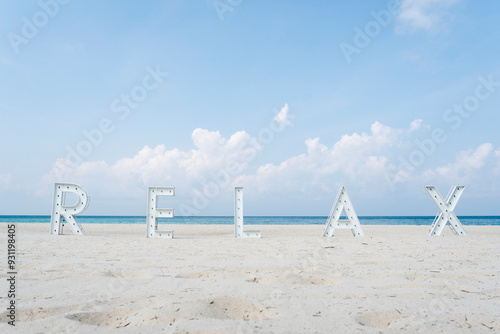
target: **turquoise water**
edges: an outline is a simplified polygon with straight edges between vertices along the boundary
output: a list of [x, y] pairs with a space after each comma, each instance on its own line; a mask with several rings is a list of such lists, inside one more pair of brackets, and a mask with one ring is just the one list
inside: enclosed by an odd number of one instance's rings
[[[322, 225], [326, 223], [327, 216], [245, 216], [244, 220], [246, 225]], [[431, 225], [435, 216], [359, 216], [360, 224], [367, 225]], [[77, 216], [78, 223], [87, 224], [145, 224], [146, 220], [145, 216], [83, 216]], [[181, 224], [201, 224], [205, 225], [216, 224], [234, 224], [234, 216], [194, 216], [192, 217], [179, 217], [164, 219], [164, 223]], [[458, 216], [463, 225], [500, 225], [500, 216]], [[0, 223], [18, 222], [19, 223], [27, 222], [36, 223], [50, 223], [50, 216], [0, 216]]]

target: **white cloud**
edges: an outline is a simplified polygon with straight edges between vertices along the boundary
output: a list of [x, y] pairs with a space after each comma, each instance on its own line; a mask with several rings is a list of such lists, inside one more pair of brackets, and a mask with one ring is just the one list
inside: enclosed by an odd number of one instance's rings
[[[408, 151], [412, 152], [416, 149], [414, 142], [419, 136], [414, 133], [428, 128], [420, 120], [414, 120], [407, 129], [395, 129], [376, 122], [372, 124], [370, 133], [344, 135], [330, 147], [321, 143], [319, 138], [305, 140], [306, 152], [285, 160], [278, 164], [267, 164], [260, 167], [255, 173], [242, 175], [238, 179], [239, 184], [254, 187], [261, 193], [283, 193], [305, 198], [327, 192], [335, 192], [340, 184], [345, 184], [369, 195], [392, 189], [387, 177], [394, 174], [401, 162], [401, 157], [407, 158]], [[417, 187], [429, 182], [433, 183], [442, 181], [463, 182], [473, 179], [481, 181], [483, 176], [495, 173], [494, 167], [490, 164], [494, 158], [493, 145], [489, 143], [484, 143], [474, 150], [458, 152], [455, 162], [442, 166], [425, 169], [424, 166], [432, 163], [430, 157], [425, 158], [424, 165], [418, 166], [408, 175], [398, 176], [391, 182], [410, 187]], [[496, 155], [500, 158], [500, 150], [497, 150]], [[485, 187], [491, 182], [485, 181]], [[500, 159], [496, 159], [500, 167]]]
[[410, 127], [409, 131], [412, 132], [417, 130], [421, 128], [423, 123], [423, 120], [421, 119], [416, 119], [410, 123]]
[[43, 176], [39, 189], [39, 194], [44, 194], [51, 189], [50, 184], [63, 181], [78, 183], [97, 190], [99, 194], [118, 196], [142, 195], [145, 187], [153, 185], [166, 185], [192, 187], [205, 183], [214, 178], [219, 174], [242, 171], [261, 149], [258, 145], [253, 145], [249, 134], [243, 131], [237, 132], [227, 139], [222, 137], [219, 131], [210, 131], [198, 128], [193, 131], [192, 138], [195, 148], [188, 151], [183, 151], [175, 149], [168, 150], [163, 144], [153, 148], [146, 146], [142, 149], [132, 158], [124, 158], [111, 165], [103, 161], [95, 161], [85, 162], [74, 168], [60, 168], [69, 164], [63, 159], [58, 159], [54, 168], [47, 174]]
[[319, 189], [328, 192], [336, 191], [338, 182], [347, 182], [365, 187], [376, 185], [383, 185], [385, 181], [384, 175], [389, 159], [385, 154], [391, 154], [391, 148], [399, 145], [400, 141], [406, 134], [404, 130], [391, 128], [375, 121], [371, 126], [370, 133], [354, 133], [350, 135], [343, 135], [331, 148], [321, 143], [319, 138], [307, 139], [305, 143], [308, 152], [287, 159], [279, 164], [267, 164], [260, 167], [255, 174], [243, 175], [237, 179], [239, 184], [255, 187], [261, 192], [283, 192], [307, 195], [315, 192]]
[[443, 16], [447, 14], [449, 8], [458, 1], [456, 0], [402, 0], [401, 5], [401, 11], [397, 18], [398, 23], [397, 30], [399, 32], [422, 30], [430, 30], [440, 22]]
[[[387, 187], [385, 175], [397, 160], [398, 152], [407, 148], [411, 143], [411, 135], [423, 128], [421, 120], [414, 120], [407, 129], [395, 129], [375, 121], [371, 126], [369, 133], [355, 133], [342, 135], [337, 142], [330, 146], [321, 143], [319, 138], [312, 138], [305, 140], [305, 152], [287, 159], [278, 164], [263, 164], [255, 170], [248, 170], [248, 164], [262, 149], [249, 134], [243, 131], [237, 132], [226, 139], [219, 132], [198, 128], [193, 131], [192, 138], [194, 149], [183, 151], [176, 149], [167, 149], [164, 144], [153, 148], [146, 146], [131, 158], [123, 158], [112, 164], [102, 161], [93, 161], [85, 162], [75, 168], [64, 170], [59, 167], [68, 163], [63, 159], [59, 159], [49, 174], [43, 176], [39, 189], [39, 194], [48, 194], [54, 182], [63, 181], [79, 183], [94, 190], [96, 195], [115, 196], [142, 196], [147, 186], [156, 185], [169, 185], [185, 188], [191, 193], [227, 173], [234, 171], [231, 184], [249, 186], [261, 192], [275, 193], [286, 189], [291, 192], [308, 194], [319, 189], [325, 192], [335, 191], [339, 183], [347, 183], [367, 189], [373, 186]], [[284, 105], [280, 114], [284, 116], [288, 115], [288, 106]]]
[[490, 158], [494, 149], [493, 145], [490, 143], [483, 143], [475, 150], [462, 151], [457, 154], [455, 162], [435, 169], [435, 174], [436, 174], [446, 179], [454, 181], [459, 181], [463, 182], [469, 179], [476, 174], [477, 170], [481, 169], [487, 162], [488, 158]]
[[[237, 132], [225, 139], [220, 132], [197, 128], [192, 133], [193, 149], [184, 151], [175, 148], [169, 149], [163, 144], [153, 148], [146, 146], [133, 157], [121, 159], [113, 163], [102, 161], [90, 161], [65, 171], [55, 168], [41, 179], [39, 194], [47, 195], [52, 189], [52, 185], [57, 180], [78, 183], [91, 190], [92, 195], [114, 198], [144, 198], [147, 186], [175, 186], [190, 197], [178, 198], [188, 204], [211, 183], [218, 183], [225, 202], [231, 194], [231, 186], [238, 185], [251, 189], [250, 195], [257, 193], [263, 198], [282, 197], [288, 199], [299, 198], [308, 200], [321, 199], [327, 194], [335, 193], [340, 185], [344, 184], [354, 191], [362, 193], [367, 197], [379, 196], [381, 192], [390, 190], [387, 175], [396, 172], [401, 158], [416, 150], [415, 139], [420, 139], [426, 128], [421, 120], [415, 120], [404, 128], [393, 128], [374, 121], [368, 132], [345, 134], [332, 144], [321, 143], [320, 137], [306, 139], [303, 153], [285, 159], [279, 163], [268, 163], [251, 170], [249, 164], [264, 147], [254, 143], [257, 140], [244, 131]], [[494, 177], [500, 166], [500, 149], [495, 150], [492, 144], [485, 143], [473, 150], [459, 152], [454, 162], [441, 166], [432, 166], [430, 157], [425, 159], [425, 164], [417, 166], [411, 175], [393, 181], [400, 186], [415, 188], [427, 183], [478, 180], [486, 187], [491, 185], [487, 175]], [[64, 159], [58, 159], [59, 164], [65, 163]]]
[[280, 111], [275, 117], [274, 120], [278, 122], [282, 127], [290, 125], [291, 123], [289, 119], [289, 107], [287, 103], [285, 103], [285, 104]]

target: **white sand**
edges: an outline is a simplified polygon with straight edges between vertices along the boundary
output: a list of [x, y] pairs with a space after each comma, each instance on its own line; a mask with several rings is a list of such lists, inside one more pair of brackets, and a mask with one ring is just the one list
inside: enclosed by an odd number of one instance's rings
[[[262, 239], [234, 239], [232, 226], [174, 225], [176, 239], [146, 239], [146, 225], [85, 225], [86, 237], [76, 237], [67, 226], [63, 236], [50, 235], [48, 224], [17, 224], [18, 268], [18, 318], [16, 329], [22, 333], [97, 332], [122, 331], [128, 333], [172, 332], [185, 333], [261, 333], [335, 333], [398, 333], [402, 331], [425, 333], [489, 333], [500, 330], [500, 227], [465, 226], [470, 236], [456, 238], [447, 227], [443, 237], [427, 237], [427, 226], [364, 226], [365, 238], [355, 238], [346, 230], [341, 230], [332, 238], [321, 238], [323, 226], [246, 226], [262, 230]], [[0, 285], [0, 307], [6, 306], [6, 280], [2, 279]], [[2, 253], [6, 253], [6, 224], [0, 224]], [[11, 328], [5, 324], [5, 311], [1, 311], [0, 333]], [[7, 258], [5, 254], [0, 256], [3, 269]]]

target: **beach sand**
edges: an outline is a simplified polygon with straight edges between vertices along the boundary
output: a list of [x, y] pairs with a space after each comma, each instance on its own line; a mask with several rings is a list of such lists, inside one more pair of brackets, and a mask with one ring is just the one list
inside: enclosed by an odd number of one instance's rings
[[[106, 333], [116, 331], [127, 333], [174, 332], [179, 333], [396, 333], [403, 331], [414, 333], [489, 333], [500, 330], [500, 227], [482, 226], [466, 226], [469, 237], [455, 237], [447, 227], [443, 237], [427, 237], [428, 226], [363, 226], [366, 236], [354, 238], [348, 230], [337, 230], [333, 238], [321, 238], [324, 226], [246, 226], [246, 229], [261, 229], [263, 239], [235, 239], [233, 225], [167, 225], [175, 231], [175, 239], [146, 239], [146, 225], [85, 225], [86, 236], [74, 236], [66, 225], [64, 235], [49, 235], [49, 224], [18, 223], [16, 228], [17, 262], [17, 331], [25, 333]], [[1, 332], [12, 327], [5, 324], [8, 288], [6, 278], [0, 282]], [[3, 271], [6, 267], [7, 224], [0, 224], [0, 238], [4, 255], [0, 255]]]

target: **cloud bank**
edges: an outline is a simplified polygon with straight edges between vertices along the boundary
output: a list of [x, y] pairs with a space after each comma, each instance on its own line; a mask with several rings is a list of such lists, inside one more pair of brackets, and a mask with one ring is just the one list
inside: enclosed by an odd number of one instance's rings
[[[124, 196], [142, 198], [148, 186], [174, 186], [185, 191], [191, 198], [185, 199], [191, 208], [196, 207], [195, 214], [201, 213], [211, 200], [221, 193], [231, 196], [232, 186], [246, 186], [261, 198], [282, 196], [292, 199], [312, 199], [337, 192], [339, 186], [343, 184], [366, 197], [372, 197], [392, 191], [386, 176], [397, 168], [400, 160], [415, 148], [415, 139], [429, 134], [429, 127], [420, 120], [414, 120], [405, 128], [394, 128], [375, 121], [367, 132], [344, 134], [330, 146], [316, 138], [305, 139], [303, 153], [292, 156], [278, 163], [266, 163], [256, 167], [249, 163], [258, 156], [265, 147], [258, 139], [243, 131], [237, 132], [225, 139], [219, 132], [198, 128], [192, 131], [193, 148], [185, 151], [160, 145], [153, 148], [146, 146], [133, 156], [121, 159], [111, 164], [104, 161], [88, 161], [66, 172], [64, 180], [80, 184], [93, 189], [94, 194], [119, 198]], [[426, 163], [409, 175], [398, 180], [397, 187], [419, 187], [425, 184], [434, 184], [438, 181], [453, 184], [484, 180], [484, 186], [489, 186], [488, 175], [493, 178], [500, 173], [500, 150], [489, 143], [483, 143], [477, 147], [457, 153], [454, 161], [447, 161], [443, 165], [429, 166], [431, 162]], [[51, 191], [53, 183], [59, 181], [55, 169], [43, 176], [39, 185], [41, 193], [46, 194]], [[276, 117], [275, 121], [288, 120], [288, 107], [286, 104]]]

